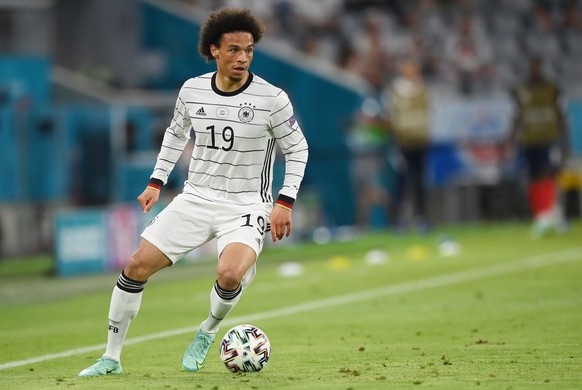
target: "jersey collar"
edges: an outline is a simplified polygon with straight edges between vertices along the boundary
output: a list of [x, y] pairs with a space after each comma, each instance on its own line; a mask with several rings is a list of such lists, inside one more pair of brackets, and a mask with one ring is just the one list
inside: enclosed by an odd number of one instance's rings
[[251, 83], [253, 79], [253, 73], [249, 72], [249, 76], [247, 80], [243, 86], [237, 90], [230, 92], [226, 92], [219, 90], [216, 84], [216, 80], [217, 72], [216, 72], [212, 75], [211, 82], [211, 86], [213, 91], [217, 94], [223, 96], [234, 96], [246, 90]]

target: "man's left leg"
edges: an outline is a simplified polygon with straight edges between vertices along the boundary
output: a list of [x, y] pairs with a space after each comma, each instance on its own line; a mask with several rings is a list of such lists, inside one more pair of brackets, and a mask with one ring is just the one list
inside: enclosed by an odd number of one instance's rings
[[210, 348], [215, 339], [221, 322], [232, 310], [240, 300], [242, 289], [241, 281], [247, 272], [253, 265], [256, 260], [257, 254], [255, 250], [245, 244], [236, 242], [227, 245], [220, 255], [217, 268], [217, 278], [210, 292], [210, 310], [207, 319], [203, 321], [193, 340], [185, 352], [182, 361], [183, 367], [189, 371], [197, 371], [201, 369]]

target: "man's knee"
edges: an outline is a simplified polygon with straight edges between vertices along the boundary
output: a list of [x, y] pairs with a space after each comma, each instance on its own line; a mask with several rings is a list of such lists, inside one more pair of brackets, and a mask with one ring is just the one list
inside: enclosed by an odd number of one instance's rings
[[145, 281], [153, 274], [151, 265], [139, 255], [134, 253], [129, 259], [124, 269], [124, 274], [133, 280], [140, 281]]
[[125, 275], [130, 278], [137, 281], [146, 281], [150, 276], [156, 272], [161, 268], [153, 258], [144, 255], [138, 251], [131, 255], [124, 269]]
[[159, 249], [149, 242], [145, 240], [142, 240], [139, 245], [137, 250], [131, 255], [124, 269], [125, 275], [135, 281], [145, 281], [152, 275], [161, 269], [171, 265], [172, 263]]
[[224, 269], [219, 271], [217, 277], [218, 283], [220, 287], [226, 290], [233, 290], [237, 288], [241, 282], [242, 276], [233, 270], [229, 269]]

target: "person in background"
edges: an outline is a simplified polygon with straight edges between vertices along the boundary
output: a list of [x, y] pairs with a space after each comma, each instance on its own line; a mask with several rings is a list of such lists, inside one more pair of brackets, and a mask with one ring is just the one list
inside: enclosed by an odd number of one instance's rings
[[[392, 160], [397, 176], [396, 194], [393, 198], [392, 207], [392, 218], [394, 226], [398, 229], [404, 229], [410, 221], [420, 231], [427, 230], [430, 226], [426, 210], [426, 197], [425, 172], [427, 155], [430, 141], [429, 132], [430, 97], [428, 89], [423, 76], [419, 62], [414, 57], [405, 57], [398, 63], [398, 74], [385, 91], [386, 108], [395, 140], [396, 152]], [[405, 200], [408, 196], [412, 196], [412, 206], [408, 222], [403, 217]]]
[[457, 23], [457, 28], [446, 40], [444, 50], [444, 54], [446, 59], [445, 63], [450, 66], [453, 72], [453, 80], [457, 83], [458, 91], [465, 96], [486, 92], [491, 87], [494, 68], [492, 65], [493, 53], [490, 41], [484, 30], [472, 15], [462, 15]]
[[[146, 282], [156, 272], [175, 263], [192, 250], [215, 238], [218, 251], [217, 277], [210, 291], [209, 315], [202, 323], [182, 359], [182, 367], [189, 372], [201, 369], [223, 319], [232, 311], [255, 276], [257, 258], [261, 252], [266, 234], [270, 231], [273, 243], [290, 235], [292, 226], [292, 209], [303, 177], [308, 155], [307, 142], [296, 120], [291, 102], [285, 92], [250, 72], [255, 46], [263, 36], [263, 22], [246, 9], [223, 8], [209, 14], [200, 31], [199, 53], [208, 61], [216, 61], [216, 71], [188, 79], [179, 92], [173, 118], [165, 132], [159, 154], [149, 184], [137, 199], [145, 214], [157, 203], [162, 188], [190, 139], [190, 129], [195, 133], [187, 180], [181, 193], [153, 219], [143, 232], [138, 248], [129, 259], [113, 290], [109, 312], [108, 337], [105, 353], [96, 363], [80, 372], [78, 376], [95, 376], [123, 373], [120, 359], [122, 347], [130, 324], [139, 311]], [[277, 145], [286, 157], [284, 183], [275, 202], [272, 195], [273, 164]]]
[[356, 225], [360, 228], [370, 227], [371, 213], [373, 206], [378, 206], [383, 210], [387, 219], [389, 219], [390, 209], [389, 205], [390, 199], [389, 193], [383, 177], [386, 163], [389, 140], [389, 123], [383, 118], [380, 101], [372, 97], [368, 97], [363, 102], [361, 107], [356, 113], [348, 135], [348, 145], [351, 155], [351, 161], [352, 175], [356, 192], [357, 201], [356, 214]]
[[561, 231], [566, 227], [559, 202], [557, 176], [561, 164], [569, 152], [567, 125], [561, 106], [559, 87], [544, 75], [542, 67], [543, 63], [540, 57], [532, 57], [529, 61], [529, 73], [527, 79], [515, 87], [512, 94], [515, 104], [515, 113], [509, 144], [518, 146], [525, 161], [527, 170], [528, 186], [527, 190], [530, 208], [534, 221], [532, 228], [532, 238], [538, 238], [545, 235], [553, 229]]

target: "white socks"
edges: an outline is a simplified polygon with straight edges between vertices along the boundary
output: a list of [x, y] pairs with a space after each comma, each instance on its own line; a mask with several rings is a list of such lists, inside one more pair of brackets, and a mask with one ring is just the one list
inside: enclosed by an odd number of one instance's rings
[[218, 331], [220, 323], [236, 305], [240, 299], [242, 288], [240, 284], [234, 291], [223, 290], [216, 281], [210, 293], [210, 312], [208, 318], [202, 323], [200, 327], [203, 332], [210, 334], [216, 334]]
[[104, 356], [119, 361], [123, 345], [130, 323], [137, 314], [140, 308], [143, 292], [143, 286], [146, 282], [136, 282], [128, 278], [122, 273], [112, 293], [109, 315], [108, 337], [106, 350]]
[[[134, 281], [128, 278], [122, 273], [112, 293], [109, 312], [109, 321], [107, 345], [106, 350], [103, 356], [119, 361], [123, 345], [130, 323], [138, 313], [141, 303], [143, 292], [143, 286], [146, 282], [140, 282]], [[240, 299], [242, 288], [240, 284], [235, 290], [230, 291], [222, 289], [216, 281], [210, 292], [210, 312], [208, 317], [199, 327], [206, 333], [215, 335], [218, 331], [220, 323], [236, 305]]]

